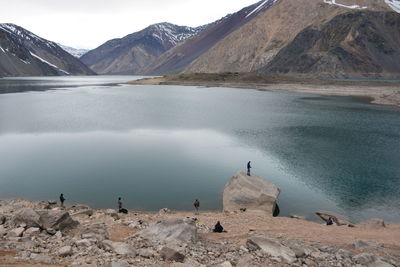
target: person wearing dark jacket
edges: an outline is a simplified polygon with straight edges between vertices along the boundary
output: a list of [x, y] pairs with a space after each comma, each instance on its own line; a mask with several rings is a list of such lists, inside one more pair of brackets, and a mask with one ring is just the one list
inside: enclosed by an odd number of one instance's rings
[[122, 204], [121, 197], [119, 197], [118, 200], [118, 210], [120, 211], [122, 208]]
[[213, 232], [220, 233], [224, 232], [224, 230], [221, 224], [220, 225], [220, 221], [218, 221], [213, 230]]
[[61, 203], [61, 207], [64, 207], [64, 202], [66, 199], [65, 200], [64, 196], [62, 192], [59, 198]]
[[252, 168], [250, 164], [251, 162], [250, 160], [247, 164], [247, 175], [250, 176], [250, 169]]

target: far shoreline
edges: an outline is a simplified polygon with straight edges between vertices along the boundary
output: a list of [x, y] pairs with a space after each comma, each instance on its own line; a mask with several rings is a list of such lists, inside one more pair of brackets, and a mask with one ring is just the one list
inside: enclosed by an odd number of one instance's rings
[[273, 75], [268, 75], [244, 73], [222, 73], [220, 74], [185, 74], [146, 78], [133, 81], [126, 83], [132, 85], [167, 85], [190, 86], [217, 87], [225, 87], [245, 89], [252, 89], [264, 91], [288, 91], [293, 92], [332, 96], [347, 96], [360, 97], [371, 104], [375, 104], [395, 107], [400, 108], [400, 81], [392, 81], [383, 79], [379, 81], [364, 79], [351, 79], [347, 80], [335, 79], [324, 79], [300, 77]]

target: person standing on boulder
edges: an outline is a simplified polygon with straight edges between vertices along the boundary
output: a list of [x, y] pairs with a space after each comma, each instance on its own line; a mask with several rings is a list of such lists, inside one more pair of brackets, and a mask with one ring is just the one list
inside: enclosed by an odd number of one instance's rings
[[119, 196], [118, 201], [118, 211], [121, 212], [122, 206], [121, 196], [120, 198]]
[[251, 167], [252, 168], [250, 164], [251, 162], [250, 160], [247, 164], [247, 175], [250, 176], [251, 175], [250, 172]]
[[198, 199], [197, 198], [194, 203], [194, 206], [196, 210], [196, 212], [197, 214], [199, 209], [200, 203]]
[[66, 199], [65, 200], [64, 196], [62, 192], [59, 198], [61, 203], [61, 207], [64, 207], [64, 202]]

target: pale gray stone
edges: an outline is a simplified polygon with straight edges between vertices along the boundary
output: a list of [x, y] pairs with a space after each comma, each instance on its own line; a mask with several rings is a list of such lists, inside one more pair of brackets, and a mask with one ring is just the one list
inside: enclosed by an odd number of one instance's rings
[[239, 172], [228, 181], [224, 188], [223, 195], [223, 211], [238, 211], [244, 208], [248, 210], [260, 210], [265, 211], [271, 215], [273, 215], [276, 207], [276, 202], [281, 190], [275, 185], [257, 176], [253, 175], [249, 176], [243, 172]]
[[250, 249], [254, 250], [255, 249], [260, 249], [265, 253], [270, 256], [275, 257], [279, 257], [288, 262], [288, 263], [292, 263], [296, 260], [296, 256], [294, 252], [289, 248], [281, 244], [276, 240], [259, 236], [261, 237], [252, 237], [247, 240], [247, 245]]
[[22, 237], [23, 232], [25, 231], [25, 228], [21, 227], [17, 228], [16, 228], [8, 232], [7, 237]]
[[64, 257], [71, 256], [73, 254], [72, 247], [70, 246], [65, 246], [63, 247], [58, 250], [58, 254], [60, 257]]
[[375, 262], [375, 256], [369, 253], [362, 253], [355, 256], [354, 259], [356, 263], [366, 265]]
[[40, 216], [38, 213], [31, 208], [24, 208], [20, 210], [14, 215], [14, 216], [12, 220], [14, 224], [19, 225], [22, 223], [24, 223], [28, 226], [26, 227], [41, 227]]
[[165, 260], [170, 261], [180, 262], [184, 262], [185, 257], [186, 256], [181, 253], [171, 248], [167, 247], [163, 247], [160, 252], [161, 257]]
[[132, 256], [136, 255], [136, 254], [132, 246], [126, 243], [120, 242], [114, 242], [109, 240], [105, 240], [103, 241], [102, 242], [103, 246], [107, 249], [114, 252], [119, 255], [128, 255]]

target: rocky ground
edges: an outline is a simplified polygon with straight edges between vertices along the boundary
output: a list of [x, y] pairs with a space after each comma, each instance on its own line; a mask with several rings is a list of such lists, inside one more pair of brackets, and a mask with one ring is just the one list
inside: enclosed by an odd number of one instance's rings
[[[380, 220], [374, 220], [351, 227], [345, 226], [330, 226], [293, 218], [274, 218], [262, 212], [201, 212], [197, 214], [190, 212], [175, 212], [165, 209], [158, 212], [139, 212], [131, 211], [127, 214], [121, 214], [113, 210], [95, 210], [83, 205], [61, 208], [55, 202], [47, 201], [36, 203], [23, 200], [2, 200], [0, 204], [0, 266], [108, 266], [113, 267], [136, 266], [323, 266], [400, 266], [400, 224], [385, 224]], [[211, 229], [219, 220], [227, 232], [214, 234]]]
[[372, 81], [368, 82], [329, 80], [323, 80], [303, 78], [305, 79], [286, 77], [247, 77], [246, 74], [238, 74], [238, 78], [230, 76], [235, 74], [221, 77], [220, 76], [214, 77], [216, 74], [203, 75], [205, 76], [190, 76], [186, 77], [181, 75], [150, 78], [129, 82], [129, 84], [144, 85], [170, 85], [193, 86], [218, 87], [225, 87], [264, 90], [278, 90], [325, 95], [345, 96], [368, 97], [372, 103], [376, 104], [400, 107], [400, 82], [376, 82]]

